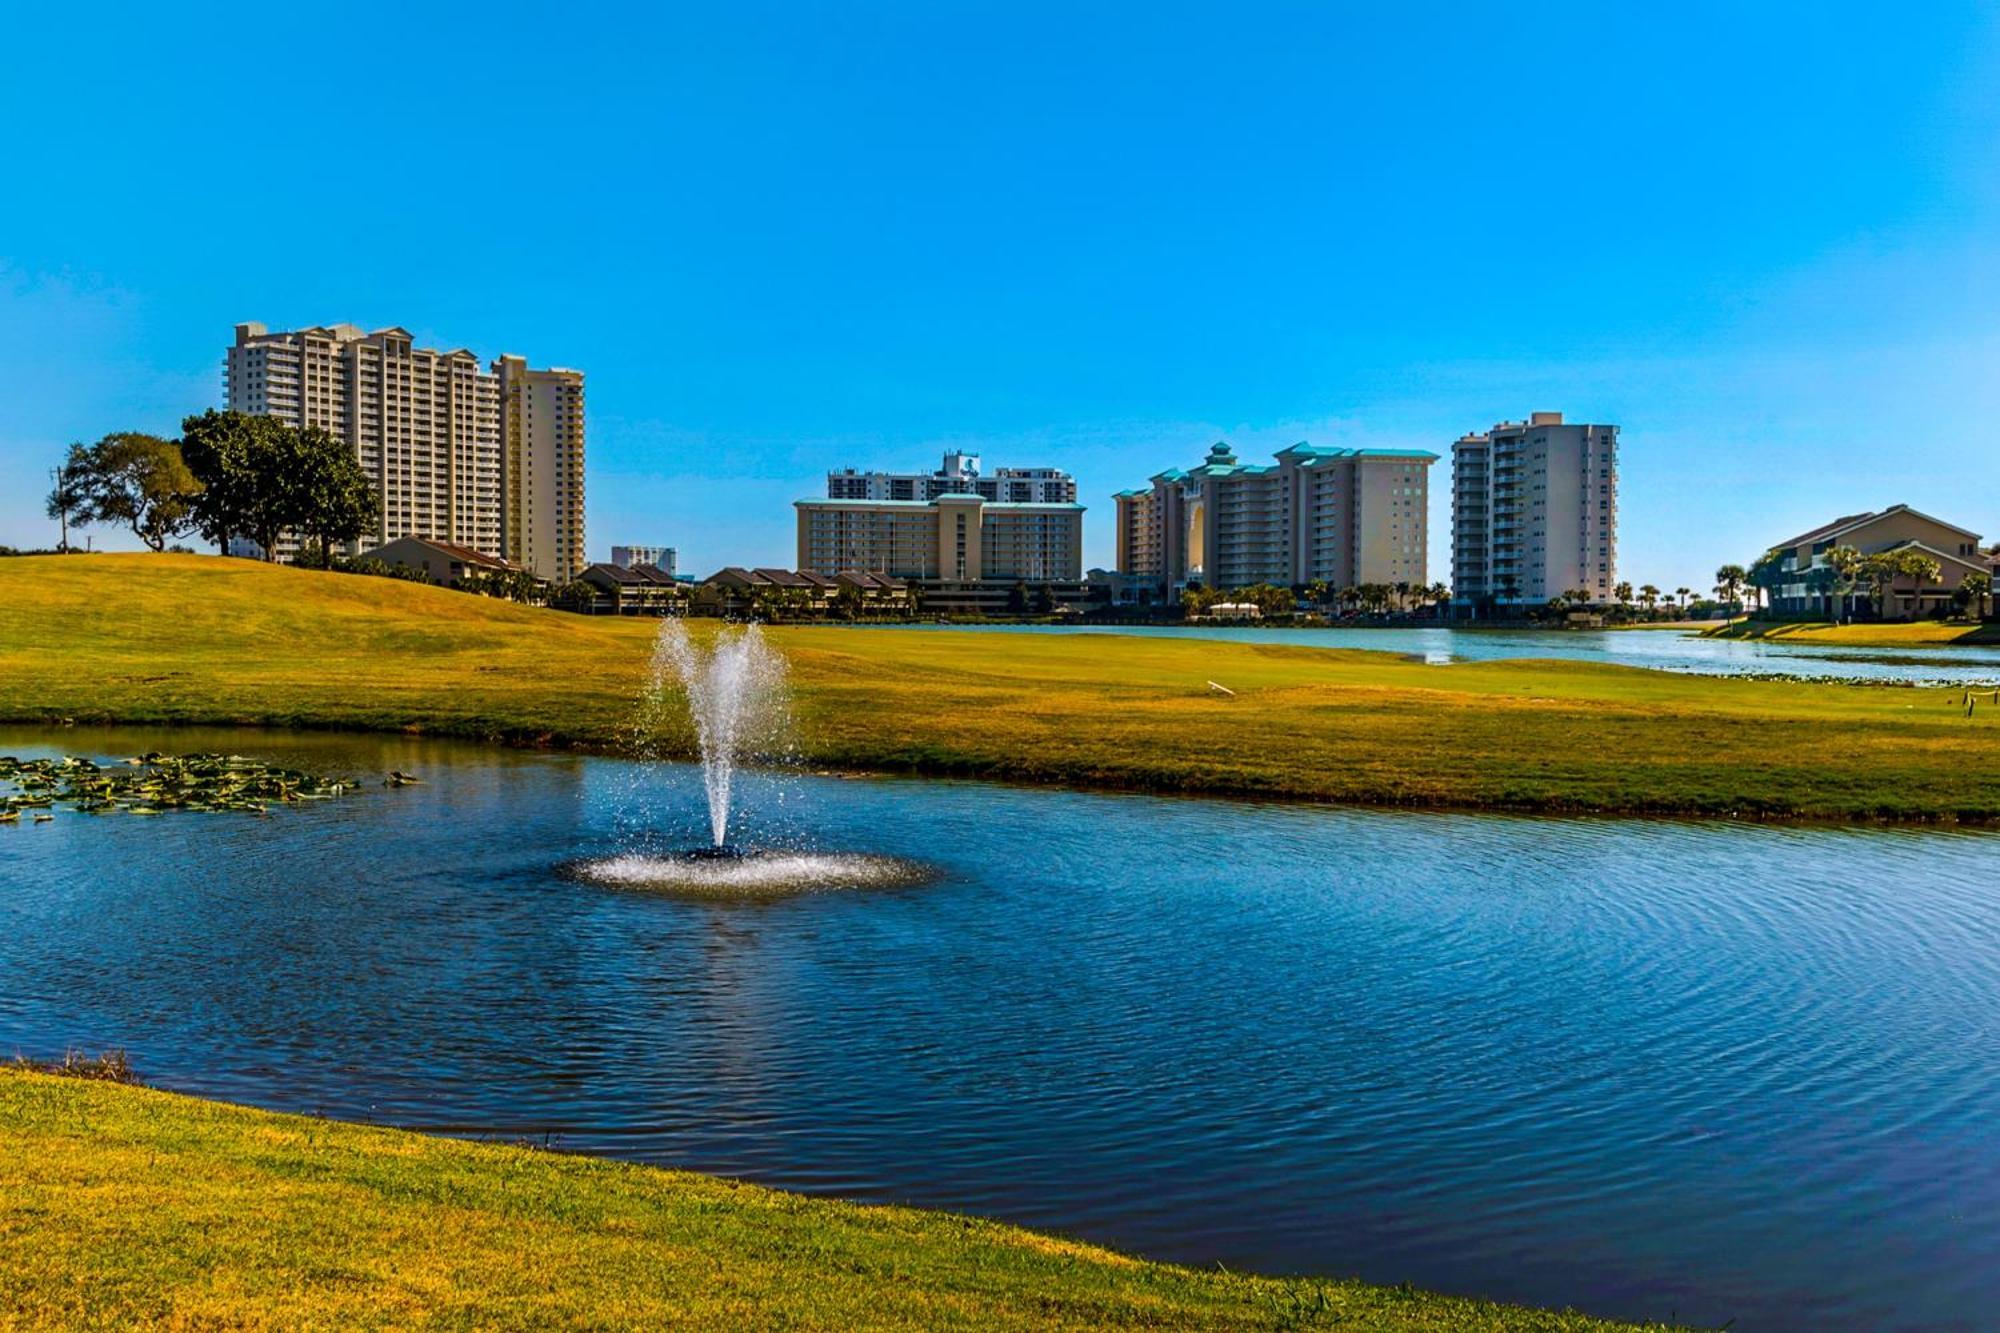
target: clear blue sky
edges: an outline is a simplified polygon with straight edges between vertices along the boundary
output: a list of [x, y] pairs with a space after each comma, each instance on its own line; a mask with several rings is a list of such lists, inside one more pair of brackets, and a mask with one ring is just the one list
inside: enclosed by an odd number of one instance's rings
[[[2000, 538], [2000, 7], [1989, 4], [1028, 5], [411, 6], [359, 13], [319, 7], [36, 6], [10, 14], [0, 204], [0, 543], [46, 545], [45, 470], [64, 443], [123, 428], [172, 433], [182, 414], [220, 403], [220, 360], [232, 322], [404, 324], [426, 341], [588, 371], [590, 545], [664, 540], [693, 568], [792, 561], [791, 499], [817, 491], [828, 466], [931, 468], [944, 447], [977, 447], [990, 463], [1067, 466], [1081, 479], [1090, 563], [1109, 562], [1112, 491], [1196, 457], [1219, 436], [1255, 453], [1297, 440], [1438, 450], [1462, 431], [1541, 408], [1623, 425], [1622, 576], [1704, 588], [1714, 567], [1837, 512], [1905, 500]], [[1433, 576], [1447, 577], [1448, 460], [1433, 475]]]

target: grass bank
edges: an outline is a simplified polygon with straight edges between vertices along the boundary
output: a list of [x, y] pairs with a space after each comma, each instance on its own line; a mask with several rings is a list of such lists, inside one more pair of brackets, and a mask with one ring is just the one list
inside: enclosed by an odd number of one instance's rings
[[[2000, 706], [1965, 712], [1959, 691], [1696, 677], [1590, 663], [1523, 660], [1430, 667], [1387, 653], [1133, 636], [796, 627], [771, 632], [790, 660], [803, 758], [820, 765], [1050, 783], [1436, 808], [1791, 818], [1990, 821], [2000, 818]], [[186, 555], [0, 559], [0, 719], [160, 723], [224, 723], [410, 731], [519, 743], [615, 749], [626, 743], [656, 624], [543, 611], [401, 582]]]
[[1703, 637], [1781, 641], [1790, 643], [1892, 648], [2000, 643], [2000, 625], [1959, 622], [1922, 621], [1903, 623], [1879, 623], [1835, 624], [1823, 622], [1773, 622], [1743, 619], [1703, 630]]
[[1386, 1330], [1600, 1330], [1630, 1326], [1362, 1283], [1254, 1278], [1143, 1262], [1101, 1248], [955, 1215], [816, 1200], [698, 1175], [249, 1110], [111, 1083], [0, 1070], [0, 1250], [0, 1325], [39, 1329], [142, 1326], [331, 1329], [425, 1326], [497, 1328], [630, 1327], [1096, 1329], [1359, 1327]]

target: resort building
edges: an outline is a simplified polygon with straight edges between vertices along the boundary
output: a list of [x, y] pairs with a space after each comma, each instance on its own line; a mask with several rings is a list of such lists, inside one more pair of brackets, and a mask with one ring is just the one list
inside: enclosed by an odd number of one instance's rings
[[1560, 412], [1535, 412], [1524, 422], [1502, 422], [1487, 432], [1463, 436], [1453, 444], [1453, 603], [1476, 614], [1480, 608], [1535, 606], [1580, 589], [1597, 602], [1610, 602], [1617, 569], [1617, 425], [1566, 424]]
[[987, 501], [975, 494], [948, 493], [935, 500], [797, 500], [798, 568], [832, 574], [844, 570], [863, 570], [927, 582], [1076, 582], [1082, 578], [1082, 505], [1071, 503], [1043, 504]]
[[559, 604], [565, 609], [587, 614], [640, 615], [663, 615], [686, 607], [691, 590], [670, 572], [650, 563], [622, 564], [596, 563], [584, 568], [574, 582], [564, 588]]
[[677, 552], [675, 548], [660, 546], [612, 545], [610, 565], [628, 569], [637, 566], [651, 566], [673, 577], [677, 569]]
[[1279, 452], [1272, 464], [1242, 464], [1227, 443], [1216, 443], [1200, 466], [1169, 470], [1152, 477], [1150, 487], [1117, 493], [1116, 561], [1119, 574], [1147, 581], [1167, 596], [1192, 585], [1231, 589], [1262, 583], [1285, 587], [1320, 581], [1339, 588], [1372, 583], [1423, 585], [1427, 582], [1428, 473], [1438, 455], [1422, 451], [1338, 448], [1299, 443]]
[[584, 497], [584, 377], [581, 371], [565, 369], [534, 370], [521, 357], [503, 355], [492, 364], [498, 381], [502, 429], [501, 514], [502, 555], [559, 584], [572, 580], [586, 565]]
[[518, 564], [463, 546], [415, 536], [405, 536], [361, 553], [360, 559], [421, 571], [428, 582], [449, 588], [475, 579], [515, 575], [525, 572]]
[[[502, 357], [484, 370], [472, 351], [418, 348], [407, 330], [394, 327], [368, 332], [348, 323], [275, 333], [258, 322], [239, 323], [225, 357], [225, 403], [231, 410], [276, 417], [294, 427], [317, 426], [350, 445], [378, 492], [381, 509], [378, 530], [341, 553], [411, 535], [431, 539], [525, 565], [547, 580], [566, 581], [582, 568], [583, 375], [575, 371], [532, 371], [519, 357]], [[275, 554], [286, 559], [296, 552], [296, 540], [286, 536]]]
[[[1952, 605], [1960, 584], [1969, 573], [1992, 574], [1995, 561], [1982, 550], [1980, 534], [1918, 512], [1902, 503], [1881, 510], [1848, 515], [1776, 544], [1780, 580], [1771, 597], [1772, 610], [1788, 614], [1833, 614], [1842, 595], [1840, 575], [1827, 562], [1828, 553], [1839, 547], [1850, 547], [1862, 557], [1911, 551], [1934, 559], [1940, 570], [1938, 581], [1919, 588], [1911, 577], [1901, 576], [1886, 588], [1882, 613], [1887, 618], [1912, 618], [1928, 615]], [[1848, 591], [1849, 605], [1866, 604], [1874, 591], [1865, 585]]]
[[794, 617], [840, 612], [857, 617], [903, 617], [913, 610], [913, 590], [908, 582], [882, 575], [849, 570], [830, 577], [813, 570], [790, 571], [772, 568], [726, 567], [699, 584], [696, 595], [698, 604], [705, 610], [727, 617], [762, 614]]
[[948, 494], [974, 494], [990, 502], [1045, 504], [1074, 504], [1077, 499], [1076, 481], [1066, 472], [1052, 468], [999, 468], [989, 475], [982, 474], [980, 456], [959, 452], [945, 453], [941, 468], [933, 473], [857, 472], [851, 468], [827, 474], [827, 496], [831, 499], [912, 501], [929, 502]]

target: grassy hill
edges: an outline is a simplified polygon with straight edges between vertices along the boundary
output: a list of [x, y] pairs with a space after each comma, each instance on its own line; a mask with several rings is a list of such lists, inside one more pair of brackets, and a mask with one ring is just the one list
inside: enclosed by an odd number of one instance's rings
[[622, 1327], [1104, 1329], [1363, 1327], [1381, 1330], [1599, 1330], [1627, 1325], [1365, 1284], [1256, 1278], [1142, 1262], [1101, 1248], [956, 1215], [816, 1200], [698, 1175], [249, 1110], [130, 1087], [0, 1069], [0, 1301], [0, 1326], [39, 1329], [131, 1327], [345, 1329], [416, 1326], [541, 1329]]
[[1854, 647], [1907, 648], [2000, 643], [2000, 625], [1925, 620], [1906, 623], [1863, 623], [1838, 625], [1824, 622], [1777, 622], [1742, 619], [1704, 629], [1703, 637], [1781, 641], [1788, 643]]
[[[1044, 782], [1429, 807], [1774, 817], [1991, 820], [2000, 817], [2000, 706], [1982, 705], [1967, 717], [1960, 692], [1697, 677], [1587, 663], [1520, 660], [1431, 667], [1382, 653], [1090, 634], [1015, 635], [801, 626], [771, 632], [790, 660], [803, 758], [820, 765]], [[0, 559], [0, 719], [220, 723], [406, 730], [525, 743], [616, 748], [627, 742], [656, 624], [637, 620], [594, 620], [400, 582], [203, 557], [142, 555]]]

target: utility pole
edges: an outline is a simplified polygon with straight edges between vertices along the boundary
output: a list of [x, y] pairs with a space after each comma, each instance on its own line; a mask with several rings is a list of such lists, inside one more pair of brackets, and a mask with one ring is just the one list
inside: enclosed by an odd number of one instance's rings
[[67, 511], [69, 504], [65, 466], [60, 464], [50, 470], [54, 486], [53, 496], [57, 507], [61, 535], [58, 549], [60, 553], [68, 553], [67, 528]]

